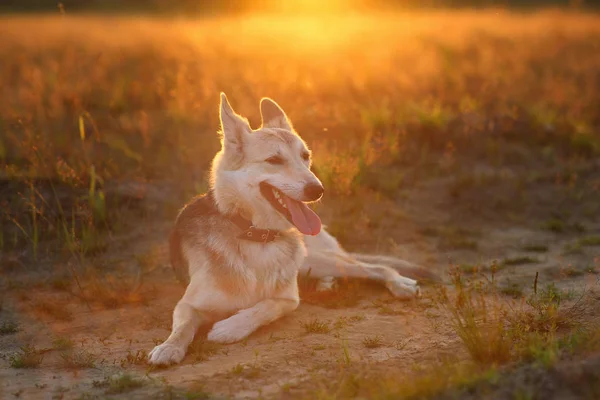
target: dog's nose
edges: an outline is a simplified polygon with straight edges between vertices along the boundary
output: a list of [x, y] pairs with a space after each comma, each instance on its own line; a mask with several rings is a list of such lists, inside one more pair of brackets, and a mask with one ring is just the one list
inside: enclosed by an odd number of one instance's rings
[[323, 186], [319, 184], [311, 183], [312, 184], [307, 184], [304, 188], [304, 196], [307, 202], [308, 201], [315, 201], [319, 199], [320, 199], [324, 192], [324, 190]]

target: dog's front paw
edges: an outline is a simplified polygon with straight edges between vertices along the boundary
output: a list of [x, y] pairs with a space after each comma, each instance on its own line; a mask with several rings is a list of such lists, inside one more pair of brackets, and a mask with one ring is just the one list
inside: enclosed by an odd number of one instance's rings
[[241, 340], [248, 336], [252, 332], [240, 327], [236, 324], [232, 323], [231, 319], [227, 319], [215, 323], [210, 331], [207, 336], [207, 339], [210, 341], [220, 343], [233, 343]]
[[175, 345], [168, 343], [164, 343], [157, 346], [148, 354], [148, 363], [156, 365], [166, 365], [180, 363], [183, 359], [185, 355], [185, 349], [180, 346]]
[[391, 280], [386, 283], [386, 286], [395, 297], [404, 299], [408, 299], [420, 296], [420, 289], [416, 281], [408, 278], [402, 277], [398, 277], [398, 278]]

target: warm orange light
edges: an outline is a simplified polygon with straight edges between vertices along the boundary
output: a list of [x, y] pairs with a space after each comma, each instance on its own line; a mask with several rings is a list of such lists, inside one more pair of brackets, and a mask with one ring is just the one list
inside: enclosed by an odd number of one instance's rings
[[293, 13], [305, 13], [314, 14], [329, 13], [347, 10], [349, 6], [350, 1], [340, 0], [286, 0], [284, 1], [274, 2], [276, 8], [281, 11]]

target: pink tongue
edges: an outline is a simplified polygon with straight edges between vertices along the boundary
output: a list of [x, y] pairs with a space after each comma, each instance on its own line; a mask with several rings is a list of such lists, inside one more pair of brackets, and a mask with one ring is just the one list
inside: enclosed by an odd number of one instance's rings
[[281, 196], [283, 197], [287, 207], [291, 214], [293, 222], [300, 232], [306, 235], [317, 235], [321, 229], [321, 221], [317, 214], [311, 210], [308, 206], [301, 202], [293, 200], [286, 196]]

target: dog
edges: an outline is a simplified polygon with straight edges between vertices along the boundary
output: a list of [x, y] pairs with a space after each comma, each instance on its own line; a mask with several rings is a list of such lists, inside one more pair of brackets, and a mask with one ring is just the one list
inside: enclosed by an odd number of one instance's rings
[[352, 277], [372, 279], [381, 282], [397, 297], [414, 297], [420, 292], [417, 282], [398, 273], [417, 274], [424, 271], [405, 261], [385, 256], [372, 256], [347, 253], [323, 227], [320, 218], [306, 203], [318, 201], [324, 193], [323, 185], [311, 169], [311, 153], [280, 106], [268, 97], [259, 101], [263, 126], [253, 131], [247, 120], [234, 112], [225, 94], [220, 93], [221, 149], [213, 159], [210, 176], [210, 192], [195, 198], [180, 211], [170, 238], [170, 261], [178, 279], [187, 286], [183, 296], [174, 309], [172, 332], [165, 342], [155, 347], [148, 355], [149, 364], [171, 364], [181, 362], [200, 325], [214, 324], [208, 333], [208, 340], [220, 343], [232, 343], [244, 339], [260, 327], [270, 323], [295, 310], [300, 302], [297, 278], [300, 273], [319, 280], [319, 290], [331, 289], [335, 277]]

